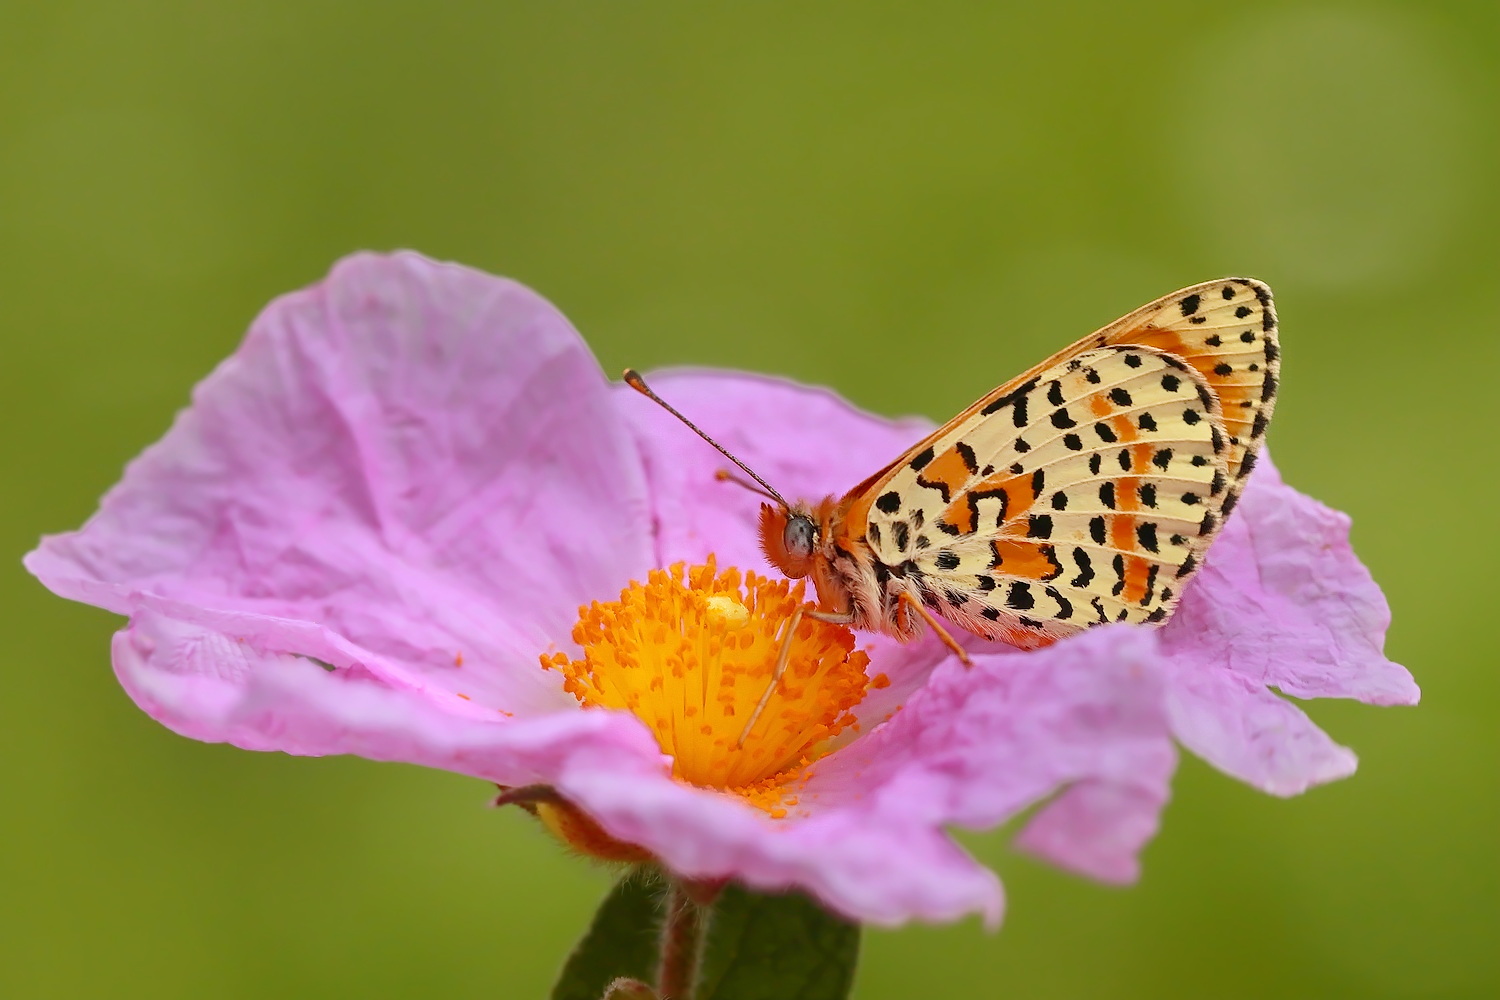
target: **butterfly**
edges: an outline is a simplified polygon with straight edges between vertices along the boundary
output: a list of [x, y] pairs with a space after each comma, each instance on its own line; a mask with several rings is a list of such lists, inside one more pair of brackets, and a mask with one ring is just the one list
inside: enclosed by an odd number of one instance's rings
[[842, 496], [792, 504], [653, 393], [633, 370], [625, 380], [683, 420], [755, 480], [770, 501], [761, 507], [759, 533], [767, 559], [791, 579], [811, 578], [818, 594], [815, 617], [908, 640], [929, 626], [966, 662], [968, 656], [942, 623], [1023, 649], [1039, 648], [1095, 625], [1116, 622], [1159, 624], [1167, 620], [1242, 493], [1275, 406], [1280, 363], [1276, 316], [1269, 287], [1254, 279], [1228, 278], [1184, 288], [1151, 302], [1091, 334], [988, 393]]

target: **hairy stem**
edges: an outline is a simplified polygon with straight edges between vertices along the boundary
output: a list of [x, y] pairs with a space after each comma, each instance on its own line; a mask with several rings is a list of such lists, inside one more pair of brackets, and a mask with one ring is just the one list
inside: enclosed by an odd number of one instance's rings
[[693, 1000], [699, 960], [702, 931], [706, 920], [706, 911], [694, 902], [676, 879], [671, 879], [669, 883], [666, 918], [662, 929], [657, 987], [661, 1000]]

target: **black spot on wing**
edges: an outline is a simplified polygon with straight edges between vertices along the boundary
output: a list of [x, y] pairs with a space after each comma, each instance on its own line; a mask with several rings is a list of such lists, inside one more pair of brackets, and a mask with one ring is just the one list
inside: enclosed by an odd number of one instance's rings
[[1076, 588], [1086, 588], [1095, 575], [1091, 564], [1091, 560], [1086, 550], [1075, 546], [1072, 553], [1074, 561], [1079, 570], [1078, 574], [1069, 584]]
[[958, 555], [950, 550], [945, 549], [938, 552], [935, 558], [934, 562], [937, 568], [941, 570], [951, 570], [955, 569], [959, 566], [960, 562]]
[[1028, 584], [1018, 581], [1012, 581], [1006, 596], [1006, 603], [1008, 607], [1017, 610], [1031, 610], [1035, 604], [1035, 599]]
[[919, 471], [932, 461], [934, 454], [933, 448], [929, 446], [912, 458], [908, 466], [914, 471]]
[[978, 465], [973, 448], [964, 442], [960, 441], [955, 444], [954, 449], [964, 463], [966, 469], [971, 476], [977, 473], [978, 469]]
[[992, 401], [981, 410], [981, 415], [989, 415], [1007, 406], [1017, 405], [1020, 411], [1014, 418], [1015, 426], [1024, 426], [1026, 422], [1025, 417], [1025, 399], [1036, 387], [1038, 380], [1034, 378], [1024, 383], [1011, 392]]
[[1198, 309], [1200, 302], [1200, 296], [1196, 293], [1183, 298], [1179, 303], [1183, 316], [1187, 317], [1193, 315]]
[[881, 495], [876, 501], [876, 507], [885, 514], [895, 514], [900, 510], [901, 504], [901, 497], [899, 493], [895, 491], [890, 491]]

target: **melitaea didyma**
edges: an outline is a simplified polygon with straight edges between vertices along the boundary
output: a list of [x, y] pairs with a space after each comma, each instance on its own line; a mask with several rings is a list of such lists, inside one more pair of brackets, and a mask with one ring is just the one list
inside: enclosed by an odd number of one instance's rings
[[[756, 476], [776, 504], [762, 506], [761, 539], [768, 558], [790, 578], [812, 577], [818, 594], [817, 617], [908, 639], [927, 621], [963, 656], [940, 626], [938, 616], [980, 636], [1024, 648], [1036, 648], [1088, 627], [1109, 622], [1160, 623], [1168, 618], [1208, 547], [1232, 511], [1265, 433], [1275, 400], [1279, 365], [1276, 318], [1269, 288], [1254, 279], [1230, 278], [1187, 287], [1137, 309], [990, 392], [845, 495], [791, 505]], [[627, 381], [650, 394], [637, 374], [628, 371]]]

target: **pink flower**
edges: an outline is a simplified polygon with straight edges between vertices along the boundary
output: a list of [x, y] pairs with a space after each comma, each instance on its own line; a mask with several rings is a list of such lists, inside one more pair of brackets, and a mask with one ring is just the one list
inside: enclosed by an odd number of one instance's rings
[[[1295, 695], [1342, 695], [1382, 703], [1416, 700], [1410, 677], [1379, 654], [1387, 614], [1380, 593], [1348, 550], [1342, 518], [1288, 489], [1263, 465], [1174, 622], [1161, 631], [1102, 628], [1034, 654], [987, 650], [967, 672], [931, 642], [907, 646], [860, 635], [878, 680], [790, 791], [780, 788], [782, 818], [735, 789], [704, 788], [677, 777], [654, 730], [630, 711], [584, 708], [545, 657], [578, 658], [579, 606], [612, 601], [633, 581], [678, 561], [764, 571], [754, 534], [756, 498], [713, 477], [718, 456], [627, 389], [607, 381], [567, 320], [527, 288], [466, 269], [404, 254], [349, 258], [322, 285], [273, 302], [164, 438], [136, 460], [82, 530], [46, 539], [25, 563], [53, 592], [130, 616], [112, 645], [116, 675], [142, 709], [184, 736], [310, 756], [343, 752], [445, 768], [507, 786], [549, 785], [617, 840], [640, 846], [685, 877], [733, 877], [759, 888], [802, 887], [847, 916], [881, 923], [1001, 914], [999, 882], [949, 839], [945, 826], [991, 827], [1042, 801], [1020, 843], [1055, 862], [1103, 879], [1133, 879], [1137, 852], [1153, 833], [1175, 761], [1168, 731], [1222, 768], [1278, 794], [1349, 773], [1353, 758], [1264, 685]], [[780, 487], [812, 495], [847, 488], [922, 433], [925, 424], [871, 418], [825, 392], [749, 375], [679, 372], [656, 379], [658, 387]], [[835, 648], [829, 669], [856, 670], [863, 661]]]

